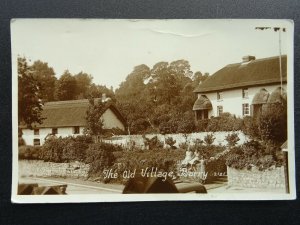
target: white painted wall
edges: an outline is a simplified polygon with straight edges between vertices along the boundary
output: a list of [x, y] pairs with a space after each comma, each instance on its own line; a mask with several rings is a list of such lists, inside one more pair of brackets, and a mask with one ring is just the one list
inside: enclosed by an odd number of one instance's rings
[[[34, 130], [26, 129], [22, 129], [23, 134], [22, 136], [25, 141], [26, 145], [34, 145], [34, 139], [40, 139], [40, 144], [43, 145], [45, 141], [45, 138], [47, 135], [52, 133], [52, 128], [40, 128], [39, 131], [39, 135], [34, 135]], [[58, 132], [56, 136], [59, 137], [76, 136], [84, 133], [83, 132], [84, 127], [80, 127], [80, 133], [78, 134], [74, 134], [74, 127], [60, 127], [62, 128], [58, 128]]]
[[103, 114], [101, 117], [101, 118], [103, 121], [103, 127], [106, 129], [117, 128], [121, 128], [119, 129], [125, 130], [125, 128], [123, 124], [119, 119], [113, 112], [111, 109], [107, 109]]
[[[248, 88], [248, 98], [243, 98], [242, 95], [242, 88], [223, 91], [222, 90], [223, 95], [223, 99], [221, 100], [217, 100], [217, 92], [207, 93], [203, 93], [204, 96], [205, 94], [210, 101], [211, 101], [213, 109], [209, 111], [209, 118], [212, 116], [217, 116], [217, 106], [223, 106], [223, 112], [228, 112], [232, 114], [234, 114], [238, 117], [243, 117], [242, 112], [243, 114], [242, 108], [242, 104], [248, 103], [250, 107], [252, 102], [254, 95], [259, 92], [262, 88], [265, 88], [270, 94], [277, 88], [281, 85], [277, 84], [275, 85], [270, 85], [251, 87]], [[283, 84], [283, 87], [286, 91], [286, 84]], [[198, 93], [198, 97], [199, 97], [203, 94], [199, 93]]]
[[[23, 132], [23, 136], [22, 136], [26, 143], [26, 145], [34, 145], [34, 139], [40, 139], [40, 144], [43, 145], [45, 141], [45, 138], [47, 135], [52, 133], [52, 128], [40, 128], [39, 131], [39, 135], [34, 135], [34, 130], [27, 129], [23, 129], [22, 132]], [[103, 114], [101, 118], [104, 122], [104, 127], [105, 129], [109, 129], [117, 127], [123, 130], [125, 130], [125, 128], [123, 124], [113, 112], [111, 109], [107, 109]], [[58, 132], [56, 136], [59, 137], [77, 136], [78, 135], [83, 134], [84, 128], [85, 127], [80, 127], [79, 129], [80, 133], [78, 134], [74, 134], [74, 127], [60, 127], [56, 129]]]

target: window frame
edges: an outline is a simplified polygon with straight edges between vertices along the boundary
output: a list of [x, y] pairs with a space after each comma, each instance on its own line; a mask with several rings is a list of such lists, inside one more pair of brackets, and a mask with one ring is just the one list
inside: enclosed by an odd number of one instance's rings
[[[250, 116], [250, 104], [248, 103], [243, 103], [242, 106], [242, 115], [245, 116]], [[244, 113], [247, 112], [249, 113]]]
[[248, 88], [242, 88], [242, 98], [244, 99], [248, 99], [249, 97], [249, 92]]
[[223, 99], [223, 92], [219, 91], [217, 91], [217, 99], [218, 101], [222, 101]]
[[[40, 138], [34, 138], [33, 141], [33, 145], [36, 146], [40, 146], [41, 144]], [[35, 143], [39, 142], [38, 143], [38, 144]]]
[[74, 126], [73, 129], [73, 134], [80, 134], [80, 127], [78, 126]]
[[53, 135], [58, 134], [58, 128], [52, 128], [52, 133], [51, 134]]
[[[217, 106], [217, 116], [221, 116], [221, 114], [223, 113], [223, 106], [222, 105]], [[220, 111], [222, 111], [220, 112]], [[221, 109], [221, 110], [220, 109]]]
[[39, 129], [38, 128], [34, 128], [34, 132], [33, 130], [35, 136], [39, 136], [40, 134]]

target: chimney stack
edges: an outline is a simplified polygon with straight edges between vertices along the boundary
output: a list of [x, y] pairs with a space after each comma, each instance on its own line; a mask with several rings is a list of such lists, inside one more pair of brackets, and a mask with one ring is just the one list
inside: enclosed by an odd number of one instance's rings
[[105, 102], [107, 98], [106, 97], [106, 93], [102, 93], [102, 100], [101, 98], [102, 102]]
[[243, 63], [249, 62], [256, 59], [255, 56], [248, 55], [243, 57], [242, 56]]

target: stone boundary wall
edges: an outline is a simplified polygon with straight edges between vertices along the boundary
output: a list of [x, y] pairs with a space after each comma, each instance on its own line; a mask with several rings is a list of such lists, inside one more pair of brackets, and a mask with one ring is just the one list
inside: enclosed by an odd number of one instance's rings
[[253, 168], [250, 170], [245, 169], [241, 170], [236, 169], [228, 167], [227, 166], [228, 181], [228, 185], [232, 186], [241, 187], [255, 188], [272, 189], [284, 189], [285, 187], [285, 181], [284, 166], [280, 167], [273, 167], [264, 171], [260, 171], [256, 168]]
[[19, 168], [18, 166], [19, 172], [19, 177], [26, 177], [30, 176], [37, 177], [61, 177], [80, 178], [84, 178], [88, 177], [89, 168], [89, 164], [79, 163], [81, 162], [61, 163], [45, 162], [41, 160], [19, 160]]

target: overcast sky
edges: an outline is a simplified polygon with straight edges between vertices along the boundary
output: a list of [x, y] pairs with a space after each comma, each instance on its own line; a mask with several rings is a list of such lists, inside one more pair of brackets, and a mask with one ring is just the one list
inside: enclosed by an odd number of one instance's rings
[[175, 60], [184, 59], [189, 61], [193, 72], [199, 71], [203, 73], [208, 72], [212, 74], [226, 65], [232, 63], [240, 62], [245, 55], [253, 55], [257, 58], [274, 56], [279, 54], [278, 32], [271, 30], [258, 31], [254, 28], [259, 26], [282, 27], [288, 27], [287, 32], [282, 33], [282, 53], [286, 54], [290, 49], [291, 35], [290, 23], [286, 21], [270, 20], [192, 20], [103, 20], [81, 19], [64, 20], [60, 19], [19, 19], [12, 21], [12, 59], [16, 61], [17, 55], [24, 56], [32, 61], [39, 60], [46, 62], [53, 68], [58, 78], [67, 68], [73, 75], [81, 71], [92, 74], [94, 83], [116, 88], [137, 65], [146, 64], [151, 68], [155, 63], [162, 61], [170, 62]]

